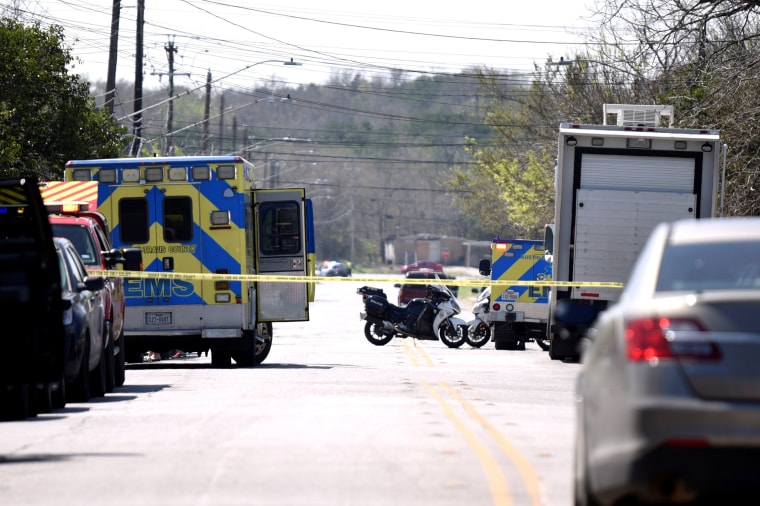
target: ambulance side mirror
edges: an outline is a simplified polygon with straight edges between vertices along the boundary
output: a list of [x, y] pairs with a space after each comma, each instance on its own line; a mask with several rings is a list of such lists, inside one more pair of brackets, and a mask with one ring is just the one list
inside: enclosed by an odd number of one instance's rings
[[491, 273], [491, 263], [489, 259], [482, 259], [479, 263], [479, 273], [484, 276], [489, 276]]
[[124, 266], [124, 270], [131, 271], [142, 271], [143, 269], [141, 248], [123, 248]]
[[554, 224], [546, 224], [544, 232], [544, 248], [546, 255], [553, 255], [554, 231]]

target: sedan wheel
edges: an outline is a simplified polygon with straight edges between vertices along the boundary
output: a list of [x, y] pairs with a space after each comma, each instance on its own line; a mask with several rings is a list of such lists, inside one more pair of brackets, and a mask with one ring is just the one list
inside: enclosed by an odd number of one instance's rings
[[91, 394], [90, 385], [89, 359], [90, 349], [90, 338], [87, 334], [84, 339], [84, 348], [81, 360], [80, 369], [70, 388], [66, 388], [66, 396], [67, 402], [87, 402], [90, 398]]
[[106, 355], [107, 349], [103, 348], [101, 351], [101, 355], [97, 365], [90, 373], [91, 396], [95, 397], [104, 397], [107, 391], [106, 374]]
[[126, 347], [125, 342], [126, 340], [122, 329], [118, 339], [115, 343], [118, 348], [118, 352], [115, 357], [115, 365], [114, 374], [115, 386], [123, 386], [125, 382]]
[[106, 322], [104, 329], [105, 335], [108, 340], [108, 343], [104, 350], [105, 366], [106, 392], [113, 392], [115, 385], [115, 360], [114, 351], [115, 353], [112, 327], [110, 322]]

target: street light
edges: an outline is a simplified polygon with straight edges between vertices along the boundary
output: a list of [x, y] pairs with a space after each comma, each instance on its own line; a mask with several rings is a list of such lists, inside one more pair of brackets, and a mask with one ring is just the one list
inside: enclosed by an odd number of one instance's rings
[[554, 65], [555, 66], [566, 66], [584, 63], [594, 63], [628, 75], [635, 77], [640, 77], [640, 75], [629, 70], [617, 67], [609, 63], [602, 61], [582, 58], [571, 60], [565, 60], [564, 57], [560, 57], [559, 61], [555, 62], [550, 60], [545, 63], [546, 66]]

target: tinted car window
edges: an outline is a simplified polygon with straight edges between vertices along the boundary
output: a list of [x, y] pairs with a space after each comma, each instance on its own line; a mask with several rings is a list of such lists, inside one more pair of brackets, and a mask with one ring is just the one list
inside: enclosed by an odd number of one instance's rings
[[79, 255], [85, 265], [98, 265], [98, 261], [99, 255], [95, 252], [100, 248], [95, 243], [93, 238], [88, 229], [84, 227], [72, 225], [51, 224], [54, 236], [63, 237], [67, 238], [73, 244]]
[[722, 289], [751, 288], [760, 288], [760, 249], [756, 243], [746, 242], [707, 244], [694, 244], [671, 246], [664, 251], [660, 272], [657, 282], [656, 292], [683, 291], [698, 291]]

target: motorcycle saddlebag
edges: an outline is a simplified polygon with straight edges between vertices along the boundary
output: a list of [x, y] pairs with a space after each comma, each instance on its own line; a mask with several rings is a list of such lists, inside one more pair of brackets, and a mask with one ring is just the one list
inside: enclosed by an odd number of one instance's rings
[[365, 307], [368, 314], [375, 316], [380, 317], [384, 316], [388, 309], [389, 305], [386, 297], [374, 295], [368, 297], [365, 301]]

